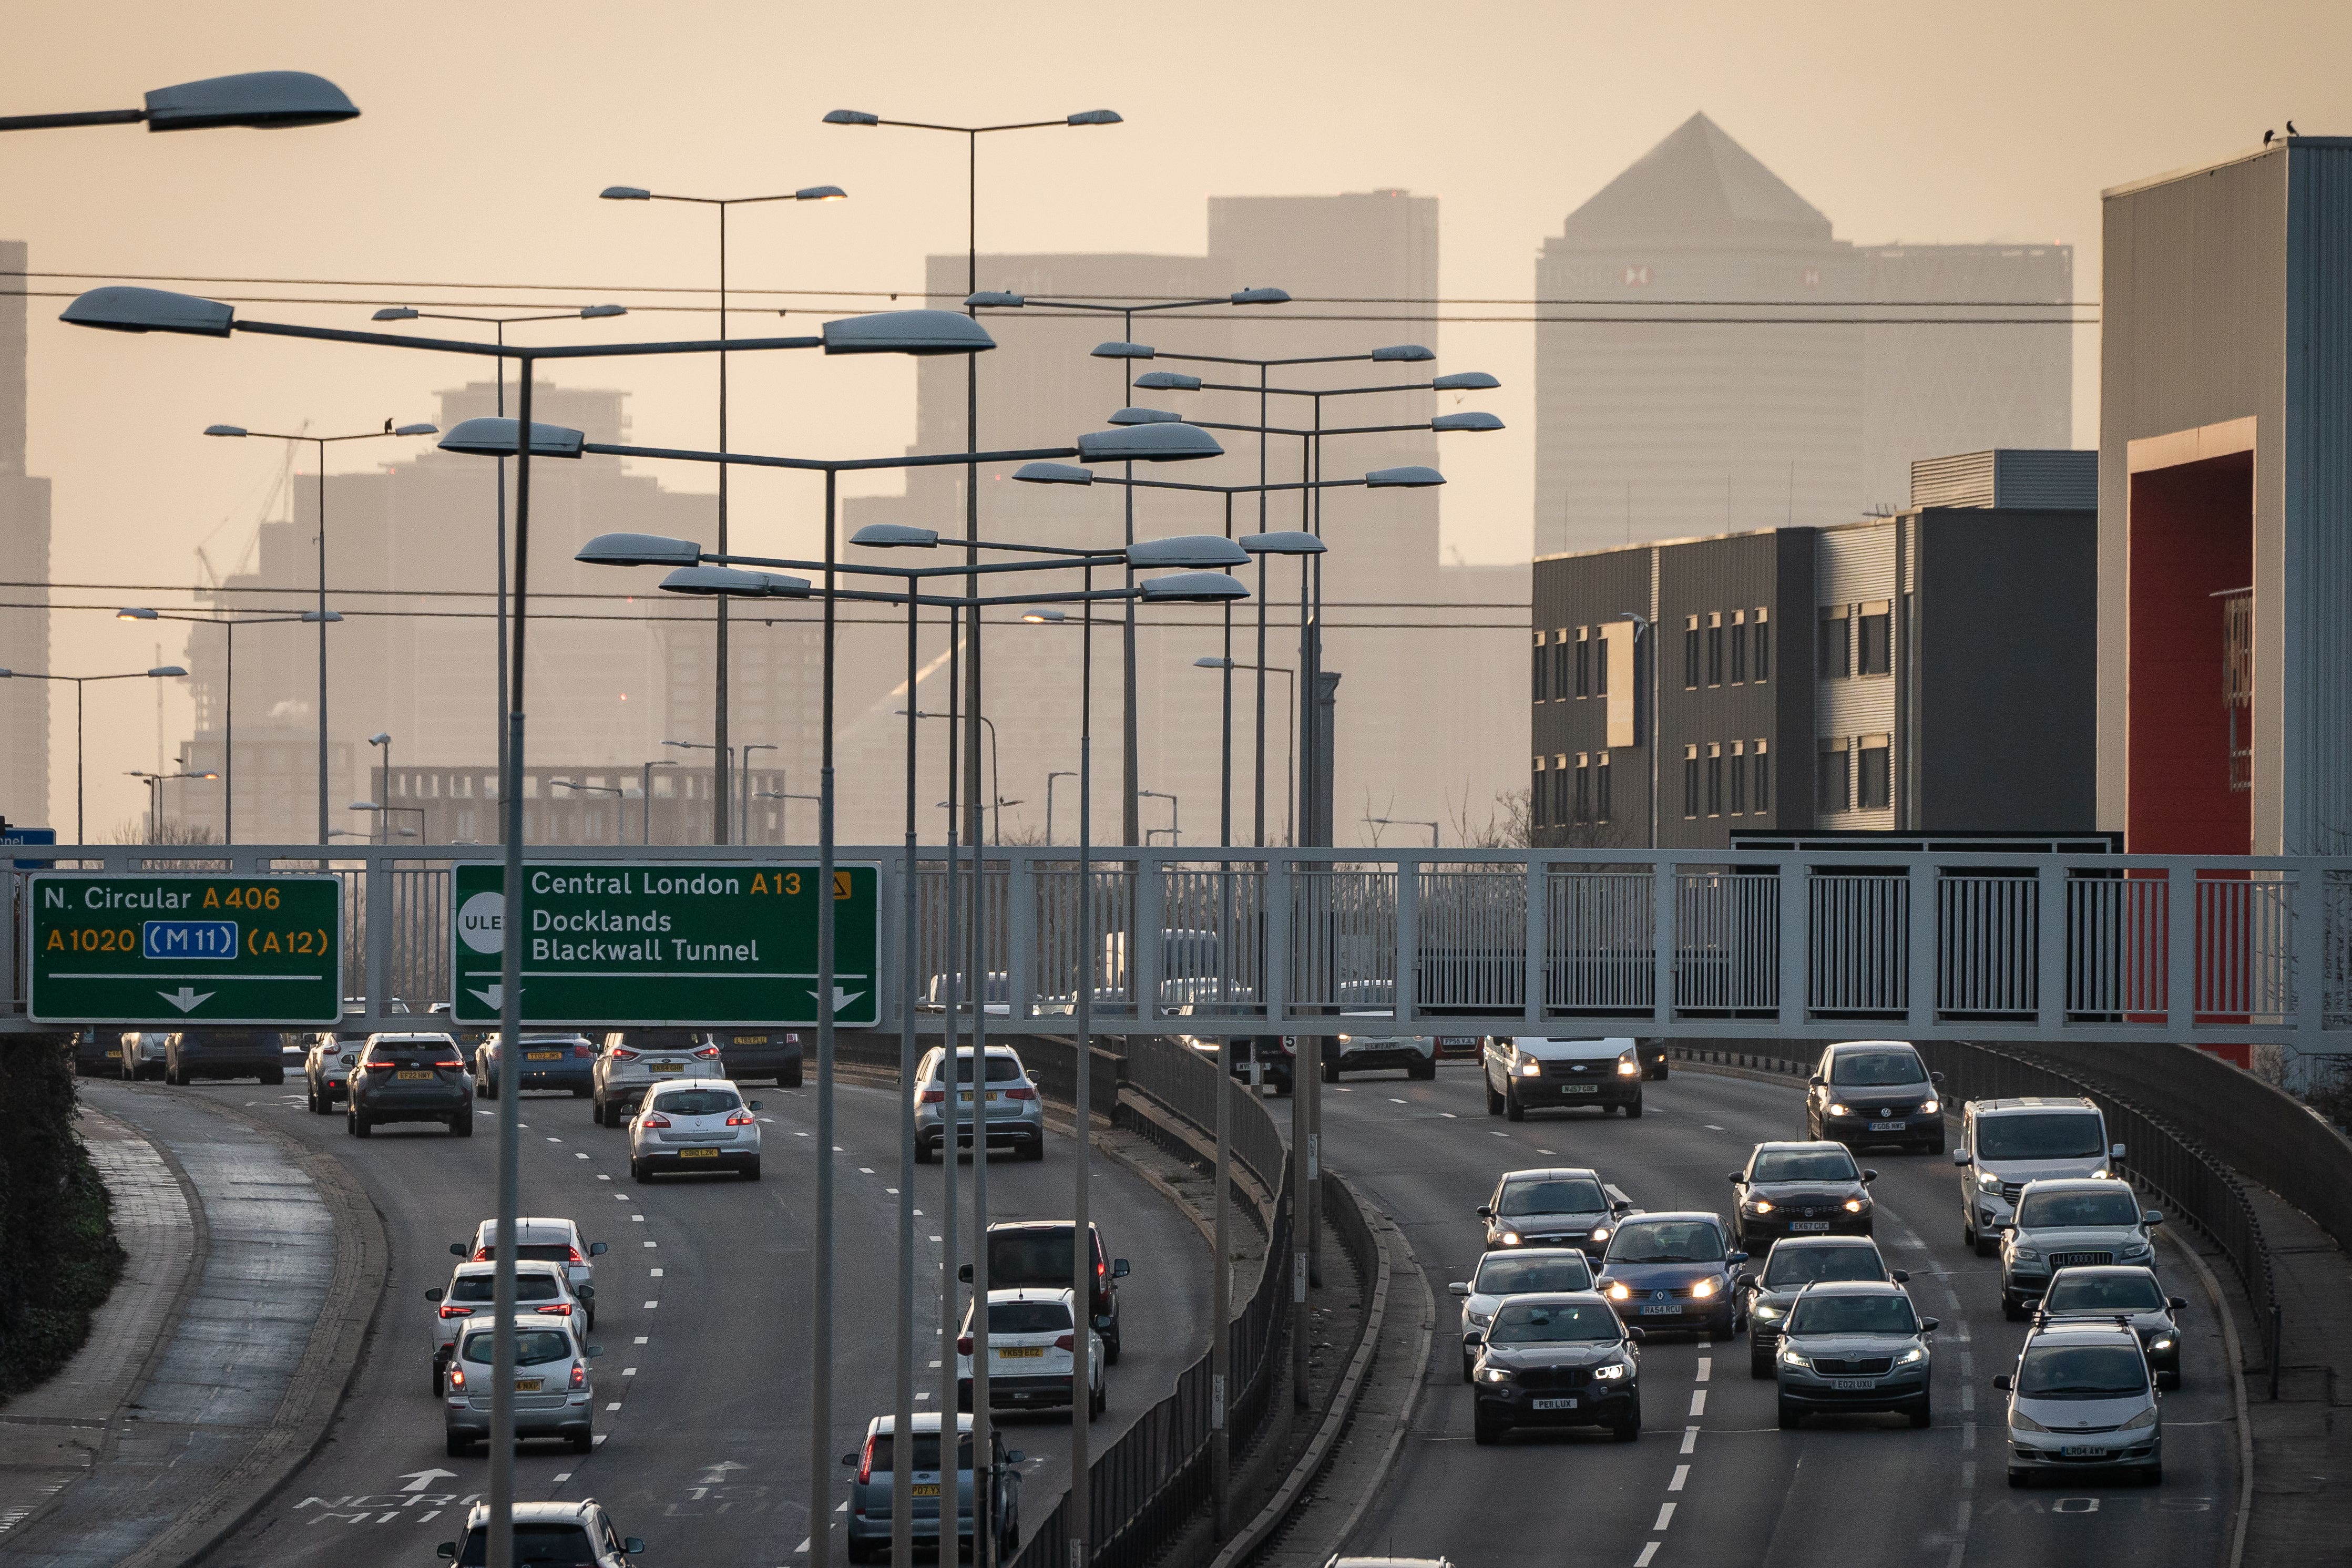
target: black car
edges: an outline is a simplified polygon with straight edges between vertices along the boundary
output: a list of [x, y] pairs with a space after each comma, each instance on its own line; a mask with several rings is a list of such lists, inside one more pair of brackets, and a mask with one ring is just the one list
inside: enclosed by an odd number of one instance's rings
[[726, 1077], [736, 1082], [762, 1078], [771, 1080], [781, 1089], [803, 1088], [804, 1072], [803, 1042], [799, 1031], [777, 1030], [720, 1030], [709, 1031], [708, 1039], [718, 1045]]
[[1900, 1040], [1860, 1040], [1832, 1043], [1826, 1048], [1809, 1082], [1806, 1109], [1807, 1136], [1812, 1139], [1832, 1139], [1850, 1145], [1900, 1144], [1936, 1155], [1945, 1149], [1945, 1124], [1940, 1096], [1941, 1075], [1928, 1071], [1911, 1043]]
[[1602, 1181], [1593, 1169], [1579, 1167], [1545, 1167], [1505, 1173], [1488, 1201], [1476, 1210], [1486, 1224], [1485, 1246], [1488, 1250], [1523, 1247], [1576, 1247], [1594, 1260], [1602, 1255], [1616, 1220], [1635, 1207], [1622, 1191]]
[[1668, 1041], [1662, 1038], [1646, 1038], [1639, 1040], [1637, 1047], [1644, 1080], [1664, 1081], [1669, 1078]]
[[1809, 1236], [1788, 1239], [1774, 1244], [1760, 1274], [1742, 1274], [1738, 1287], [1748, 1316], [1752, 1377], [1761, 1380], [1774, 1377], [1774, 1359], [1783, 1325], [1799, 1293], [1812, 1283], [1833, 1281], [1908, 1282], [1906, 1271], [1888, 1269], [1874, 1239], [1863, 1236]]
[[1778, 1238], [1808, 1234], [1872, 1234], [1875, 1209], [1866, 1188], [1876, 1177], [1876, 1170], [1859, 1169], [1850, 1151], [1839, 1142], [1775, 1142], [1758, 1143], [1745, 1169], [1727, 1174], [1734, 1189], [1734, 1215], [1738, 1242], [1743, 1249], [1758, 1253]]
[[1223, 1045], [1230, 1040], [1230, 1076], [1244, 1082], [1257, 1081], [1272, 1086], [1279, 1095], [1292, 1092], [1295, 1085], [1296, 1047], [1294, 1037], [1276, 1035], [1202, 1036], [1187, 1034], [1178, 1037], [1181, 1042], [1205, 1058], [1218, 1057]]
[[2036, 1330], [2062, 1320], [2091, 1320], [2108, 1323], [2126, 1318], [2140, 1337], [2147, 1359], [2159, 1387], [2177, 1388], [2181, 1385], [2180, 1336], [2176, 1314], [2189, 1304], [2184, 1297], [2166, 1295], [2153, 1270], [2146, 1266], [2075, 1266], [2058, 1269], [2037, 1304], [2032, 1320]]
[[[1068, 1289], [1074, 1277], [1073, 1224], [1066, 1221], [1019, 1221], [992, 1223], [988, 1231], [990, 1290], [1017, 1288]], [[1120, 1318], [1117, 1281], [1129, 1274], [1129, 1260], [1108, 1256], [1097, 1228], [1089, 1223], [1094, 1284], [1091, 1310], [1093, 1327], [1103, 1342], [1105, 1364], [1117, 1364], [1120, 1352]], [[971, 1264], [959, 1267], [960, 1280], [970, 1284], [975, 1276]]]
[[354, 1136], [367, 1137], [377, 1124], [404, 1121], [441, 1122], [455, 1137], [471, 1136], [474, 1120], [472, 1079], [453, 1038], [444, 1033], [380, 1033], [370, 1036], [352, 1073], [346, 1118], [347, 1131]]
[[1608, 1301], [1595, 1291], [1507, 1296], [1498, 1306], [1472, 1374], [1475, 1441], [1490, 1446], [1516, 1427], [1603, 1427], [1621, 1443], [1637, 1439], [1641, 1424], [1638, 1343], [1644, 1331], [1622, 1326]]
[[165, 1051], [165, 1082], [184, 1086], [196, 1080], [253, 1077], [270, 1086], [284, 1082], [283, 1035], [278, 1031], [252, 1029], [210, 1028], [177, 1031], [167, 1038]]
[[75, 1074], [83, 1077], [121, 1074], [121, 1033], [118, 1030], [102, 1032], [95, 1027], [85, 1027], [73, 1032], [70, 1042]]

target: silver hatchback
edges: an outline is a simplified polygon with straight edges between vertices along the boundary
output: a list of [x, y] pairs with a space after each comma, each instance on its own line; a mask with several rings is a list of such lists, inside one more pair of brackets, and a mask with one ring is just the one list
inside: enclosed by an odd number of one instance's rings
[[617, 1128], [627, 1125], [649, 1089], [659, 1082], [724, 1075], [720, 1049], [699, 1030], [679, 1028], [637, 1028], [606, 1034], [593, 1064], [591, 1080], [593, 1116], [599, 1125]]
[[[911, 1092], [916, 1096], [916, 1158], [923, 1163], [938, 1156], [945, 1146], [951, 1124], [959, 1148], [972, 1144], [975, 1092], [971, 1049], [956, 1051], [951, 1084], [947, 1050], [933, 1047], [920, 1061]], [[1045, 1148], [1042, 1097], [1017, 1054], [1011, 1047], [987, 1047], [984, 1081], [980, 1086], [986, 1144], [1011, 1145], [1024, 1158], [1042, 1161]]]
[[713, 1077], [663, 1083], [651, 1091], [629, 1125], [631, 1174], [639, 1184], [656, 1174], [732, 1172], [755, 1182], [761, 1178], [761, 1134], [756, 1113], [761, 1103], [744, 1100], [730, 1080]]

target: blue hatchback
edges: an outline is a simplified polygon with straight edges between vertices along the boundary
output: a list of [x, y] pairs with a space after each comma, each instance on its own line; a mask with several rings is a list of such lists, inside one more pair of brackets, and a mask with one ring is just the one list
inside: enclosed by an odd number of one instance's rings
[[[520, 1061], [515, 1077], [518, 1089], [569, 1091], [576, 1099], [592, 1097], [595, 1049], [584, 1036], [573, 1033], [527, 1033], [520, 1038]], [[490, 1033], [475, 1051], [474, 1066], [480, 1098], [496, 1099], [502, 1091], [506, 1077], [499, 1036]]]
[[1596, 1284], [1622, 1320], [1652, 1331], [1690, 1330], [1718, 1341], [1730, 1339], [1741, 1325], [1740, 1298], [1734, 1282], [1748, 1254], [1730, 1248], [1720, 1216], [1706, 1211], [1655, 1211], [1628, 1216], [1620, 1222], [1599, 1265]]

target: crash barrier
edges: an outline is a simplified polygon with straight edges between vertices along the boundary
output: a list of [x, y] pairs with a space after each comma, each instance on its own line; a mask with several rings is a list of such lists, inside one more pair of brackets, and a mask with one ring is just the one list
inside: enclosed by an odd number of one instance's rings
[[[2273, 1261], [2252, 1204], [2230, 1163], [2159, 1114], [2099, 1082], [2006, 1047], [1922, 1040], [1914, 1043], [1931, 1071], [1944, 1074], [1940, 1089], [1948, 1105], [1974, 1100], [2036, 1095], [2088, 1097], [2101, 1105], [2112, 1140], [2126, 1144], [2126, 1173], [2134, 1185], [2155, 1199], [2168, 1216], [2189, 1222], [2220, 1249], [2247, 1295], [2266, 1364], [2276, 1365], [2280, 1322]], [[1727, 1049], [1675, 1048], [1677, 1059], [1786, 1074], [1801, 1084], [1819, 1064], [1817, 1054], [1800, 1060]]]

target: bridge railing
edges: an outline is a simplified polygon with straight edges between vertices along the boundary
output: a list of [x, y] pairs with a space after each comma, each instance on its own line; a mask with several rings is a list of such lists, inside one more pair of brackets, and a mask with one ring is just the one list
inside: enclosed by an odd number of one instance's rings
[[[1146, 1034], [1230, 1019], [1236, 1031], [1338, 1034], [1369, 1013], [1403, 1032], [1562, 1032], [1759, 1039], [1885, 1033], [1921, 1039], [2290, 1043], [2301, 1051], [2352, 1051], [2352, 858], [2046, 855], [1897, 851], [1408, 851], [1104, 849], [1093, 864], [1092, 919], [1080, 930], [1078, 863], [1066, 849], [1022, 846], [986, 851], [979, 967], [995, 1030], [1066, 1033], [1089, 967], [1101, 1032]], [[375, 1020], [448, 997], [450, 863], [487, 853], [467, 846], [337, 849], [324, 862], [347, 883], [346, 989]], [[940, 849], [917, 852], [913, 931], [903, 930], [907, 869], [898, 848], [844, 848], [839, 858], [880, 867], [887, 965], [884, 1029], [911, 1002], [934, 1030], [937, 997], [972, 963], [963, 922], [970, 864], [952, 876]], [[113, 846], [40, 850], [62, 866], [122, 870], [311, 871], [321, 863], [315, 846]], [[806, 862], [806, 848], [533, 848], [533, 861]], [[22, 1027], [21, 870], [5, 877], [15, 939], [0, 973], [0, 1028]]]

